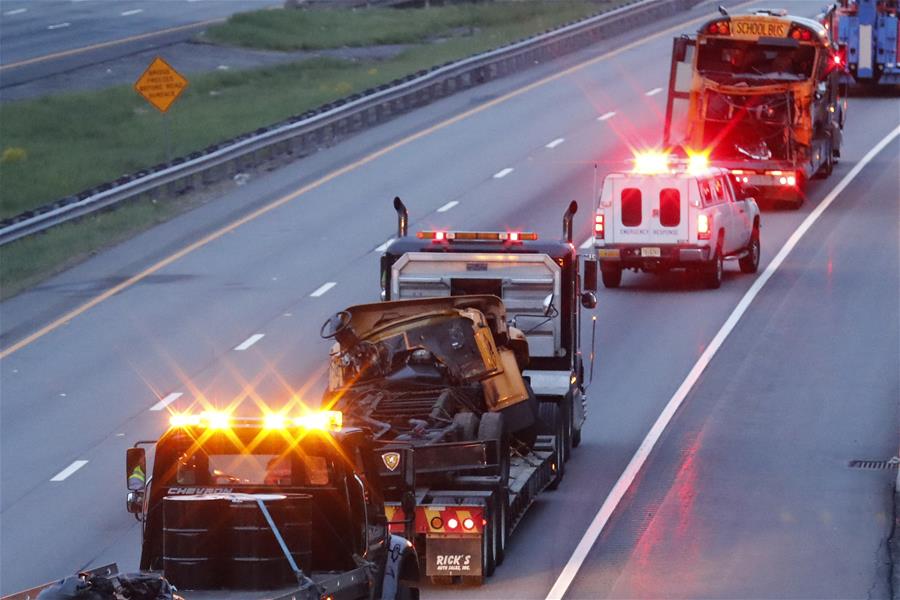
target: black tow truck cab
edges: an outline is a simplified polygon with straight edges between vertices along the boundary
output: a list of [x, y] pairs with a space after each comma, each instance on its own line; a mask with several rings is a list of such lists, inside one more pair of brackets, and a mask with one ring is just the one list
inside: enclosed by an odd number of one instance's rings
[[[234, 419], [223, 413], [173, 417], [173, 424], [158, 441], [139, 442], [127, 451], [128, 509], [144, 524], [140, 570], [164, 575], [185, 598], [336, 599], [417, 598], [418, 562], [412, 543], [389, 531], [384, 506], [382, 484], [369, 432], [341, 426], [340, 413], [324, 411], [333, 415], [325, 420], [270, 415], [262, 419]], [[152, 475], [148, 477], [145, 445], [154, 448]], [[413, 484], [400, 478], [390, 484], [399, 488]]]

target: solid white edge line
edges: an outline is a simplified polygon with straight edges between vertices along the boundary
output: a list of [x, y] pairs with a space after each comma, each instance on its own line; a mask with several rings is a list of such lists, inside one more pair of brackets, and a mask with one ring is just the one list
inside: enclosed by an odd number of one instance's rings
[[650, 90], [646, 92], [645, 93], [646, 96], [653, 96], [663, 91], [663, 89], [659, 87]]
[[652, 450], [687, 395], [756, 296], [804, 235], [836, 198], [874, 157], [900, 134], [899, 125], [862, 158], [807, 217], [789, 238], [761, 275], [755, 281], [739, 302], [669, 401], [655, 422], [605, 500], [547, 595], [546, 600], [562, 599], [609, 520], [612, 514], [640, 471]]
[[141, 13], [143, 12], [143, 9], [135, 9], [131, 10], [125, 11], [121, 13], [121, 16], [129, 16]]
[[436, 210], [439, 213], [443, 213], [448, 211], [458, 205], [460, 203], [457, 201], [450, 201]]
[[27, 12], [27, 8], [17, 8], [19, 9], [14, 9], [3, 13], [5, 17], [6, 16], [10, 16], [20, 14]]
[[331, 289], [336, 286], [336, 282], [327, 282], [310, 294], [310, 297], [320, 297]]
[[382, 244], [375, 248], [374, 252], [382, 252], [386, 251], [395, 240], [395, 238], [390, 238]]
[[554, 140], [544, 146], [548, 149], [552, 149], [558, 146], [564, 142], [566, 138], [558, 138]]
[[151, 411], [161, 411], [174, 401], [181, 397], [184, 394], [180, 392], [172, 392], [160, 400], [149, 409]]
[[251, 347], [265, 336], [265, 334], [258, 333], [253, 335], [252, 335], [240, 344], [233, 349], [236, 351], [244, 351]]
[[494, 174], [493, 178], [499, 179], [504, 177], [511, 173], [515, 169], [511, 168], [505, 168], [500, 171]]
[[60, 482], [66, 479], [81, 468], [89, 462], [86, 460], [76, 460], [49, 480], [52, 482]]
[[602, 115], [597, 118], [598, 121], [604, 121], [609, 119], [616, 115], [616, 111], [615, 113], [613, 110]]

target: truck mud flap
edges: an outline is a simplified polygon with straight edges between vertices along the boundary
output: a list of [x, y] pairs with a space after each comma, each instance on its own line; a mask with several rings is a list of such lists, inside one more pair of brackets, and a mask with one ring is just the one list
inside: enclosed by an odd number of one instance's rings
[[426, 575], [430, 577], [435, 576], [482, 576], [482, 547], [481, 536], [449, 537], [434, 537], [428, 536], [426, 547]]

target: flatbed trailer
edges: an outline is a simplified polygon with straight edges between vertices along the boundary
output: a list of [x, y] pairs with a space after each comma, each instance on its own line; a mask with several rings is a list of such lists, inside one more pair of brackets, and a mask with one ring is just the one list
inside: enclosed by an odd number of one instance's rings
[[[382, 480], [388, 482], [402, 473], [415, 482], [413, 494], [404, 494], [401, 487], [385, 487], [385, 509], [393, 531], [411, 539], [424, 566], [422, 573], [436, 583], [479, 583], [504, 561], [507, 541], [541, 493], [561, 485], [569, 453], [579, 444], [586, 415], [586, 373], [581, 348], [582, 310], [596, 307], [597, 265], [594, 256], [579, 256], [572, 243], [572, 221], [578, 205], [572, 201], [563, 217], [563, 240], [543, 241], [530, 232], [466, 232], [434, 231], [408, 235], [408, 211], [398, 197], [393, 204], [398, 216], [398, 237], [387, 249], [381, 259], [382, 300], [393, 306], [407, 302], [428, 305], [491, 305], [477, 293], [501, 302], [502, 320], [527, 340], [529, 360], [517, 370], [537, 404], [537, 435], [530, 444], [514, 436], [497, 435], [496, 414], [482, 413], [476, 430], [464, 415], [455, 417], [463, 430], [460, 441], [400, 444], [389, 440], [375, 450], [380, 457]], [[344, 410], [346, 420], [353, 422], [352, 411]], [[409, 464], [401, 464], [399, 448]], [[504, 340], [506, 331], [494, 332]], [[589, 358], [593, 364], [593, 339]]]

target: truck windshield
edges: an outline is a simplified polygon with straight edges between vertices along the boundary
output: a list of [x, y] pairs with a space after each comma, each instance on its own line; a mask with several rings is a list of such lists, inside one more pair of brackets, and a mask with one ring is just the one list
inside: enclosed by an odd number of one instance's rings
[[794, 46], [767, 44], [757, 42], [726, 39], [709, 39], [699, 45], [697, 69], [703, 76], [721, 83], [762, 80], [789, 81], [803, 81], [811, 76], [815, 58], [815, 47], [807, 45]]
[[333, 477], [333, 466], [326, 456], [301, 451], [297, 449], [276, 453], [267, 448], [265, 452], [240, 451], [229, 444], [209, 444], [199, 448], [191, 447], [177, 457], [174, 485], [189, 486], [221, 486], [225, 487], [246, 486], [300, 487], [329, 485]]

